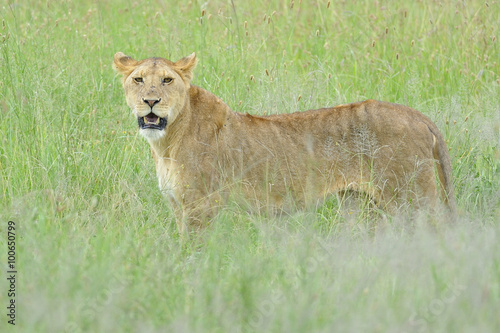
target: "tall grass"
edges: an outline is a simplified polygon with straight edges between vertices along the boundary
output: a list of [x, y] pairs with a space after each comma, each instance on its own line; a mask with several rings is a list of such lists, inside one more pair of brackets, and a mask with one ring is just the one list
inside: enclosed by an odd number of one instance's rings
[[[7, 220], [17, 222], [18, 264], [17, 329], [28, 332], [239, 332], [255, 331], [298, 332], [369, 331], [385, 332], [464, 331], [495, 332], [500, 326], [500, 228], [500, 142], [499, 3], [495, 1], [298, 1], [106, 1], [7, 1], [0, 5], [0, 232], [0, 249], [6, 253]], [[290, 112], [373, 98], [409, 105], [430, 116], [444, 133], [452, 158], [460, 220], [456, 225], [430, 225], [424, 217], [411, 223], [400, 217], [374, 227], [366, 220], [347, 222], [338, 214], [335, 200], [315, 210], [279, 219], [250, 215], [237, 207], [226, 207], [214, 223], [202, 248], [181, 246], [170, 209], [159, 193], [154, 167], [147, 143], [137, 135], [136, 124], [125, 104], [121, 84], [111, 68], [113, 54], [119, 50], [138, 59], [157, 55], [175, 60], [196, 51], [200, 60], [193, 82], [219, 96], [236, 111], [263, 114]], [[6, 278], [0, 278], [0, 307], [8, 306]], [[0, 321], [0, 331], [10, 328], [4, 315]]]

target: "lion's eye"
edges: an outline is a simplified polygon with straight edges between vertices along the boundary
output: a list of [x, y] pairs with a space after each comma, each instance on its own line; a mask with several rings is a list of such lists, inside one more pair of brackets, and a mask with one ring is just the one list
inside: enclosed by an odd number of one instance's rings
[[170, 84], [173, 80], [173, 78], [171, 78], [167, 77], [166, 79], [165, 77], [162, 81], [162, 83], [166, 84]]
[[141, 77], [136, 77], [132, 79], [137, 83], [142, 83], [143, 82], [143, 78]]

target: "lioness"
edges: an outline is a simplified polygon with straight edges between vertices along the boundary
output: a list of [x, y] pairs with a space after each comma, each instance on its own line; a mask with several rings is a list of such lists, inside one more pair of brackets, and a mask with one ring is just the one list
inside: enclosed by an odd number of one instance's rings
[[435, 207], [437, 200], [436, 167], [441, 186], [443, 200], [451, 212], [455, 211], [451, 164], [448, 150], [441, 134], [435, 124], [420, 112], [405, 106], [372, 100], [316, 110], [268, 116], [256, 116], [234, 112], [220, 99], [206, 90], [191, 84], [197, 59], [194, 53], [176, 62], [161, 58], [150, 58], [138, 61], [120, 52], [114, 55], [114, 67], [122, 76], [127, 104], [136, 116], [140, 132], [149, 142], [154, 160], [160, 189], [173, 205], [180, 233], [186, 233], [203, 229], [219, 207], [229, 200], [235, 200], [234, 192], [258, 209], [265, 207], [280, 211], [299, 206], [315, 204], [330, 194], [350, 192], [361, 193], [370, 197], [377, 206], [386, 211], [393, 212], [400, 206], [410, 204], [415, 207], [428, 206]]

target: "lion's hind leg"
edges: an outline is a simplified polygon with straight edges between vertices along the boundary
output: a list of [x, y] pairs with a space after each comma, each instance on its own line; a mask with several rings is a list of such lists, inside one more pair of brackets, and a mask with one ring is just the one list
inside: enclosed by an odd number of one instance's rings
[[377, 202], [371, 195], [361, 191], [348, 189], [337, 192], [337, 197], [339, 204], [341, 217], [346, 221], [350, 223], [365, 220], [371, 221], [378, 220], [381, 216], [382, 211]]

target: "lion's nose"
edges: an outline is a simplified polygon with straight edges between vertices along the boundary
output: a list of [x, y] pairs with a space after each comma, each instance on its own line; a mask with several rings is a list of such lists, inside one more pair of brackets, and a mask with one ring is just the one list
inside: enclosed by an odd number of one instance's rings
[[152, 108], [153, 106], [161, 101], [161, 97], [160, 99], [143, 99], [143, 102], [147, 104]]

